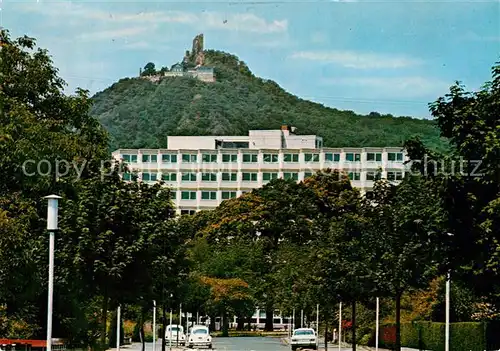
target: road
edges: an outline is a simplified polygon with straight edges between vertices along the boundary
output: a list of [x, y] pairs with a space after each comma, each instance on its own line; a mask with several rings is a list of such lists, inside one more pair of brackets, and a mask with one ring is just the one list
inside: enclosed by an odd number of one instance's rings
[[290, 350], [289, 347], [282, 345], [279, 339], [267, 337], [235, 337], [227, 338], [219, 337], [214, 339], [214, 344], [213, 346], [216, 351], [286, 351]]
[[[290, 347], [281, 343], [279, 339], [267, 337], [234, 337], [228, 338], [218, 337], [213, 339], [213, 343], [214, 351], [289, 351]], [[120, 351], [141, 351], [141, 343], [133, 343], [132, 345], [128, 345], [120, 347]], [[152, 343], [146, 343], [146, 351], [153, 351]], [[338, 351], [337, 346], [329, 345], [328, 351]], [[161, 341], [158, 342], [154, 351], [161, 351]], [[343, 347], [340, 351], [351, 351], [351, 347]], [[173, 348], [172, 351], [179, 351], [181, 348]], [[320, 345], [320, 350], [323, 350], [323, 345]], [[111, 349], [107, 351], [116, 351], [116, 349]], [[166, 351], [169, 351], [168, 344], [167, 345]], [[359, 348], [360, 351], [363, 350], [362, 348]]]

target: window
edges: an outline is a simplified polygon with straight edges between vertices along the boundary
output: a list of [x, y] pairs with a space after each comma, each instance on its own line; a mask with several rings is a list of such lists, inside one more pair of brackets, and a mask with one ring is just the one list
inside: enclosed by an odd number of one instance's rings
[[130, 162], [133, 163], [137, 163], [137, 155], [131, 155], [131, 159]]
[[277, 163], [278, 161], [278, 154], [265, 154], [264, 153], [263, 158], [264, 163]]
[[177, 163], [177, 155], [175, 154], [163, 154], [162, 157], [162, 163]]
[[181, 215], [193, 215], [197, 212], [194, 210], [183, 210], [185, 209], [181, 210]]
[[197, 155], [193, 154], [182, 154], [182, 162], [185, 163], [193, 163], [197, 162]]
[[278, 178], [278, 173], [274, 173], [267, 172], [263, 173], [263, 181], [268, 181], [273, 180]]
[[162, 173], [162, 180], [165, 181], [177, 181], [177, 173]]
[[222, 173], [222, 180], [225, 181], [237, 181], [237, 173], [233, 173], [235, 172], [231, 173]]
[[359, 162], [361, 159], [361, 155], [358, 153], [346, 153], [346, 161], [351, 162]]
[[393, 171], [388, 171], [387, 174], [387, 180], [395, 181], [399, 181], [403, 179], [404, 175], [403, 176], [403, 172]]
[[237, 154], [223, 154], [222, 157], [223, 162], [226, 163], [236, 163], [237, 161]]
[[366, 173], [366, 180], [370, 181], [374, 181], [376, 177], [376, 172], [371, 171]]
[[319, 162], [319, 155], [318, 153], [310, 154], [312, 153], [307, 153], [304, 155], [305, 161], [306, 162]]
[[389, 152], [388, 155], [388, 160], [391, 161], [395, 161], [399, 162], [403, 161], [403, 153], [397, 152]]
[[202, 191], [201, 194], [201, 199], [204, 200], [216, 200], [217, 198], [216, 194], [218, 193], [215, 191]]
[[289, 180], [287, 179], [298, 180], [298, 173], [294, 172], [285, 172], [284, 175], [284, 179]]
[[248, 149], [249, 147], [249, 142], [243, 142], [219, 141], [216, 140], [216, 148], [223, 147], [221, 148], [236, 149]]
[[217, 174], [215, 173], [202, 173], [202, 181], [207, 181], [212, 182], [217, 181]]
[[217, 162], [217, 155], [215, 154], [203, 154], [202, 157], [202, 162], [207, 163], [213, 163]]
[[175, 200], [177, 196], [176, 197], [177, 193], [176, 190], [172, 190], [170, 193], [170, 198], [173, 200]]
[[147, 163], [151, 162], [153, 163], [157, 162], [157, 155], [153, 155], [143, 154], [142, 157], [142, 162]]
[[243, 181], [257, 181], [257, 173], [245, 173], [247, 172], [243, 173], [242, 178]]
[[291, 163], [295, 163], [299, 162], [299, 155], [297, 154], [284, 154], [284, 162]]
[[325, 161], [330, 162], [339, 162], [340, 160], [340, 154], [338, 153], [325, 153]]
[[373, 153], [369, 152], [371, 153], [367, 153], [367, 161], [372, 161], [378, 162], [382, 161], [382, 153]]
[[360, 180], [360, 173], [358, 172], [349, 172], [348, 175], [350, 180], [354, 180], [356, 181]]
[[221, 195], [223, 200], [229, 199], [236, 198], [236, 191], [222, 191]]
[[314, 174], [311, 172], [304, 172], [304, 179], [312, 176]]
[[243, 154], [243, 162], [246, 163], [256, 163], [258, 155], [256, 154]]
[[126, 181], [130, 181], [131, 179], [131, 174], [129, 173], [123, 173], [123, 180]]
[[157, 179], [157, 174], [155, 173], [142, 173], [142, 180], [145, 181], [156, 181]]
[[123, 161], [128, 162], [130, 162], [131, 158], [130, 156], [132, 155], [121, 155], [121, 159], [122, 157]]
[[195, 181], [197, 180], [196, 173], [184, 172], [186, 173], [182, 173], [182, 181]]
[[181, 194], [181, 199], [184, 200], [196, 200], [196, 191], [182, 191]]

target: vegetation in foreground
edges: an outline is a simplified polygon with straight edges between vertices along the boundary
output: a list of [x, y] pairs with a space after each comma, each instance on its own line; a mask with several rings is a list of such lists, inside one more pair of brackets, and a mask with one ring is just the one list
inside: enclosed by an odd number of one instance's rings
[[[45, 332], [48, 243], [45, 227], [46, 208], [41, 197], [54, 192], [62, 196], [56, 258], [54, 336], [67, 338], [73, 346], [105, 347], [114, 335], [110, 313], [121, 303], [124, 319], [137, 322], [136, 331], [144, 341], [153, 299], [159, 304], [159, 323], [167, 323], [167, 312], [183, 303], [183, 310], [213, 316], [239, 316], [238, 329], [244, 329], [256, 303], [270, 313], [275, 307], [289, 313], [292, 308], [303, 309], [309, 320], [313, 320], [317, 302], [321, 304], [321, 330], [335, 328], [337, 302], [344, 301], [344, 328], [351, 331], [348, 340], [367, 343], [373, 334], [374, 298], [380, 296], [383, 321], [395, 323], [395, 350], [408, 340], [407, 321], [443, 321], [443, 275], [450, 270], [452, 278], [453, 323], [498, 320], [499, 297], [500, 175], [500, 139], [498, 113], [500, 98], [500, 65], [493, 67], [493, 80], [477, 93], [468, 93], [460, 86], [451, 87], [450, 93], [430, 106], [442, 135], [452, 141], [453, 153], [444, 156], [428, 149], [420, 139], [405, 142], [411, 158], [423, 160], [424, 153], [430, 156], [427, 164], [413, 164], [414, 170], [398, 187], [380, 178], [371, 199], [363, 198], [343, 174], [328, 169], [298, 183], [280, 179], [239, 198], [225, 201], [215, 210], [175, 220], [168, 187], [122, 182], [113, 165], [108, 165], [109, 176], [102, 177], [101, 163], [108, 155], [108, 134], [89, 112], [91, 101], [84, 90], [69, 97], [61, 93], [63, 84], [45, 51], [31, 51], [35, 41], [25, 37], [14, 40], [2, 31], [0, 142], [0, 287], [0, 336], [44, 339]], [[46, 159], [53, 165], [57, 159], [87, 164], [79, 178], [72, 168], [65, 177], [56, 178], [53, 173], [25, 175], [24, 161]], [[464, 173], [432, 172], [435, 162], [446, 160], [445, 171], [458, 159], [483, 160], [482, 164], [465, 164]], [[462, 336], [479, 328], [472, 324], [460, 325]], [[223, 332], [229, 332], [225, 322]]]

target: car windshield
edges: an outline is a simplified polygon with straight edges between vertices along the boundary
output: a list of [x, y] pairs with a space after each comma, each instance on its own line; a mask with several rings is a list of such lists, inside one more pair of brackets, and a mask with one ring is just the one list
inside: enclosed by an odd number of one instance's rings
[[310, 330], [298, 330], [294, 332], [294, 335], [314, 335], [314, 332]]
[[177, 327], [172, 327], [168, 329], [171, 330], [173, 332], [179, 332], [179, 328]]
[[205, 329], [195, 329], [193, 332], [193, 334], [208, 334], [208, 331]]

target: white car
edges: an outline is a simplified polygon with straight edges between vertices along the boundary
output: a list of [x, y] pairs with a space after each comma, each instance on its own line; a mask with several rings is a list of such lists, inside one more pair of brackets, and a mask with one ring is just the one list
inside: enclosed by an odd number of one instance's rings
[[290, 344], [292, 350], [296, 350], [298, 348], [303, 348], [317, 350], [318, 345], [318, 341], [316, 333], [314, 329], [310, 328], [299, 328], [294, 330], [292, 335]]
[[187, 343], [188, 347], [192, 348], [193, 347], [199, 347], [197, 346], [206, 347], [212, 350], [212, 339], [209, 333], [208, 327], [201, 325], [194, 325], [190, 330], [190, 331]]
[[177, 325], [168, 325], [165, 332], [165, 340], [167, 345], [171, 343], [174, 344], [185, 345], [186, 343], [186, 335], [185, 337], [183, 326]]

